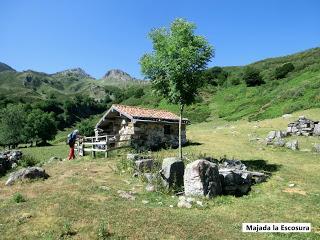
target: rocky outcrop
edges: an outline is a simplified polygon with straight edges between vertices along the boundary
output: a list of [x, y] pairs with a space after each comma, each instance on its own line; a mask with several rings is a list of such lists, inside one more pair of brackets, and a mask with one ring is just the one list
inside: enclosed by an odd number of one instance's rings
[[164, 185], [169, 188], [178, 188], [183, 186], [183, 179], [185, 167], [183, 162], [181, 159], [172, 157], [173, 158], [165, 158], [162, 163], [162, 167], [160, 171], [160, 174], [163, 180]]
[[18, 180], [31, 179], [47, 179], [49, 176], [45, 171], [43, 168], [37, 167], [27, 167], [29, 168], [22, 169], [18, 171], [14, 172], [10, 174], [9, 178], [5, 184], [6, 186], [11, 185]]
[[289, 149], [294, 150], [299, 150], [299, 147], [298, 140], [294, 140], [287, 142], [285, 146]]
[[18, 150], [10, 150], [12, 151], [8, 151], [0, 152], [0, 176], [4, 174], [9, 170], [12, 168], [14, 168], [21, 159], [22, 157], [22, 152]]
[[154, 163], [153, 159], [142, 159], [140, 160], [136, 160], [135, 163], [135, 167], [136, 171], [140, 172], [151, 171]]
[[288, 124], [287, 131], [288, 134], [293, 135], [298, 135], [309, 136], [314, 134], [314, 130], [315, 128], [317, 129], [316, 132], [318, 133], [320, 127], [319, 126], [319, 121], [314, 121], [310, 119], [308, 119], [304, 116], [300, 116], [298, 120], [294, 122]]
[[102, 79], [105, 80], [121, 81], [123, 82], [135, 80], [129, 74], [119, 69], [113, 69], [111, 70], [110, 70], [104, 75]]
[[89, 78], [93, 79], [94, 78], [87, 73], [81, 68], [72, 68], [74, 69], [69, 69], [62, 71], [58, 72], [52, 75], [63, 77], [69, 77], [73, 76], [79, 78]]
[[185, 195], [188, 196], [200, 196], [213, 197], [217, 195], [221, 194], [222, 190], [221, 183], [219, 177], [218, 167], [217, 164], [208, 161], [203, 159], [199, 159], [187, 165], [185, 171], [184, 177], [184, 181]]

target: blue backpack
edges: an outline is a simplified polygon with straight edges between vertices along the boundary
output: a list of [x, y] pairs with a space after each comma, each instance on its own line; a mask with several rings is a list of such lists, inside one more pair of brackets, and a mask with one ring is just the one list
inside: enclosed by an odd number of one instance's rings
[[72, 133], [71, 133], [69, 134], [68, 134], [66, 142], [66, 144], [70, 144], [72, 139]]

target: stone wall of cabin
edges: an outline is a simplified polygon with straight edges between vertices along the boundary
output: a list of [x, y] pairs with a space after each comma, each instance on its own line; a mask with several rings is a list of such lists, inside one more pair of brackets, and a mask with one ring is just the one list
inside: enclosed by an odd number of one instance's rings
[[[164, 147], [174, 147], [172, 148], [178, 147], [179, 140], [178, 139], [178, 124], [151, 123], [149, 122], [138, 122], [133, 125], [134, 136], [133, 134], [132, 139], [132, 143], [134, 147], [142, 150], [157, 149]], [[186, 144], [186, 129], [184, 123], [182, 126], [182, 144]], [[164, 127], [165, 125], [170, 126], [170, 134], [165, 134]]]

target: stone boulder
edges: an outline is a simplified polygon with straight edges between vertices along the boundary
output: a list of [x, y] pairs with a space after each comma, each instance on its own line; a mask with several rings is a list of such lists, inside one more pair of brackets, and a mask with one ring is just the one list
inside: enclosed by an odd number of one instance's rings
[[13, 162], [15, 162], [19, 161], [22, 157], [22, 152], [19, 150], [12, 150], [9, 155], [9, 160]]
[[15, 181], [19, 180], [28, 179], [37, 179], [41, 178], [43, 179], [47, 179], [49, 176], [45, 171], [43, 168], [37, 167], [27, 167], [29, 168], [22, 169], [18, 171], [11, 173], [5, 185], [12, 185]]
[[173, 158], [167, 158], [163, 159], [162, 166], [161, 171], [160, 169], [160, 174], [163, 180], [164, 185], [169, 188], [174, 187], [182, 187], [183, 185], [184, 168], [185, 169], [184, 163], [181, 159], [172, 157]]
[[222, 190], [217, 164], [208, 161], [203, 159], [199, 159], [187, 165], [185, 171], [184, 177], [184, 181], [185, 195], [188, 196], [203, 196], [212, 197], [221, 194]]
[[279, 147], [284, 147], [286, 143], [284, 139], [280, 138], [276, 138], [273, 143], [274, 146]]
[[247, 169], [246, 165], [241, 162], [240, 160], [227, 160], [223, 161], [223, 162], [219, 164], [219, 169], [227, 169], [231, 171], [232, 170], [247, 170]]
[[59, 157], [53, 156], [55, 157], [51, 157], [48, 161], [48, 163], [56, 162], [63, 161], [63, 159]]
[[135, 161], [140, 159], [140, 155], [139, 154], [129, 153], [127, 155], [127, 160]]
[[287, 142], [286, 145], [287, 148], [293, 150], [299, 150], [299, 147], [298, 140], [294, 140]]
[[241, 196], [248, 193], [250, 189], [252, 182], [252, 175], [248, 172], [244, 172], [240, 170], [219, 169], [221, 170], [219, 170], [223, 193], [228, 195], [232, 195]]
[[12, 151], [8, 151], [0, 152], [0, 176], [5, 174], [8, 170], [12, 169], [12, 166], [14, 166], [21, 160], [22, 156], [22, 152], [18, 150], [10, 150]]
[[283, 138], [287, 136], [287, 133], [285, 131], [277, 130], [273, 130], [275, 131], [270, 131], [267, 136], [267, 139], [272, 140], [278, 138]]
[[136, 160], [135, 163], [135, 168], [138, 172], [151, 171], [153, 167], [154, 162], [153, 159], [142, 159], [140, 160]]
[[313, 151], [317, 153], [320, 153], [320, 144], [314, 144], [313, 147]]
[[313, 130], [313, 135], [316, 136], [320, 136], [320, 124], [316, 124]]

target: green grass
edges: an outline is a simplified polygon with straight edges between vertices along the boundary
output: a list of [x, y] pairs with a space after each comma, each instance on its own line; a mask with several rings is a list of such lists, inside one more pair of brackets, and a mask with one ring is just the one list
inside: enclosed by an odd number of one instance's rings
[[[4, 187], [7, 176], [0, 179], [1, 190], [0, 201], [0, 233], [2, 239], [16, 239], [18, 232], [21, 239], [56, 239], [60, 238], [95, 239], [107, 234], [112, 239], [258, 239], [320, 239], [320, 220], [318, 214], [320, 206], [319, 154], [303, 151], [291, 151], [284, 148], [276, 148], [268, 147], [256, 141], [249, 141], [253, 137], [264, 138], [271, 129], [285, 129], [287, 123], [302, 114], [313, 119], [320, 119], [320, 109], [294, 113], [291, 119], [278, 118], [256, 122], [249, 122], [244, 120], [233, 122], [226, 122], [222, 120], [212, 121], [189, 126], [187, 134], [189, 139], [201, 145], [191, 145], [183, 149], [188, 162], [203, 156], [236, 158], [243, 160], [254, 169], [271, 171], [272, 175], [267, 182], [254, 186], [249, 195], [239, 198], [231, 196], [221, 196], [211, 199], [200, 199], [204, 202], [205, 208], [180, 209], [176, 207], [179, 198], [161, 192], [149, 193], [144, 191], [145, 183], [138, 178], [133, 178], [129, 171], [116, 171], [116, 165], [126, 152], [118, 152], [107, 159], [86, 157], [81, 159], [47, 164], [43, 166], [51, 177], [46, 180], [18, 183], [10, 187]], [[246, 234], [241, 232], [242, 222], [310, 222], [312, 226], [312, 233], [304, 234]], [[66, 157], [69, 148], [65, 145], [55, 145], [50, 147], [26, 148], [22, 151], [40, 159], [48, 159], [53, 156]], [[136, 201], [130, 201], [120, 198], [117, 193], [118, 190], [135, 191]], [[158, 161], [164, 157], [177, 155], [177, 150], [163, 150], [152, 154]], [[309, 148], [311, 143], [319, 142], [319, 138], [298, 137], [304, 148]], [[12, 201], [12, 196], [18, 192], [29, 200], [19, 205]], [[288, 187], [290, 183], [296, 184], [293, 188]], [[143, 204], [142, 200], [148, 200], [149, 204]], [[107, 186], [109, 191], [100, 187]]]

